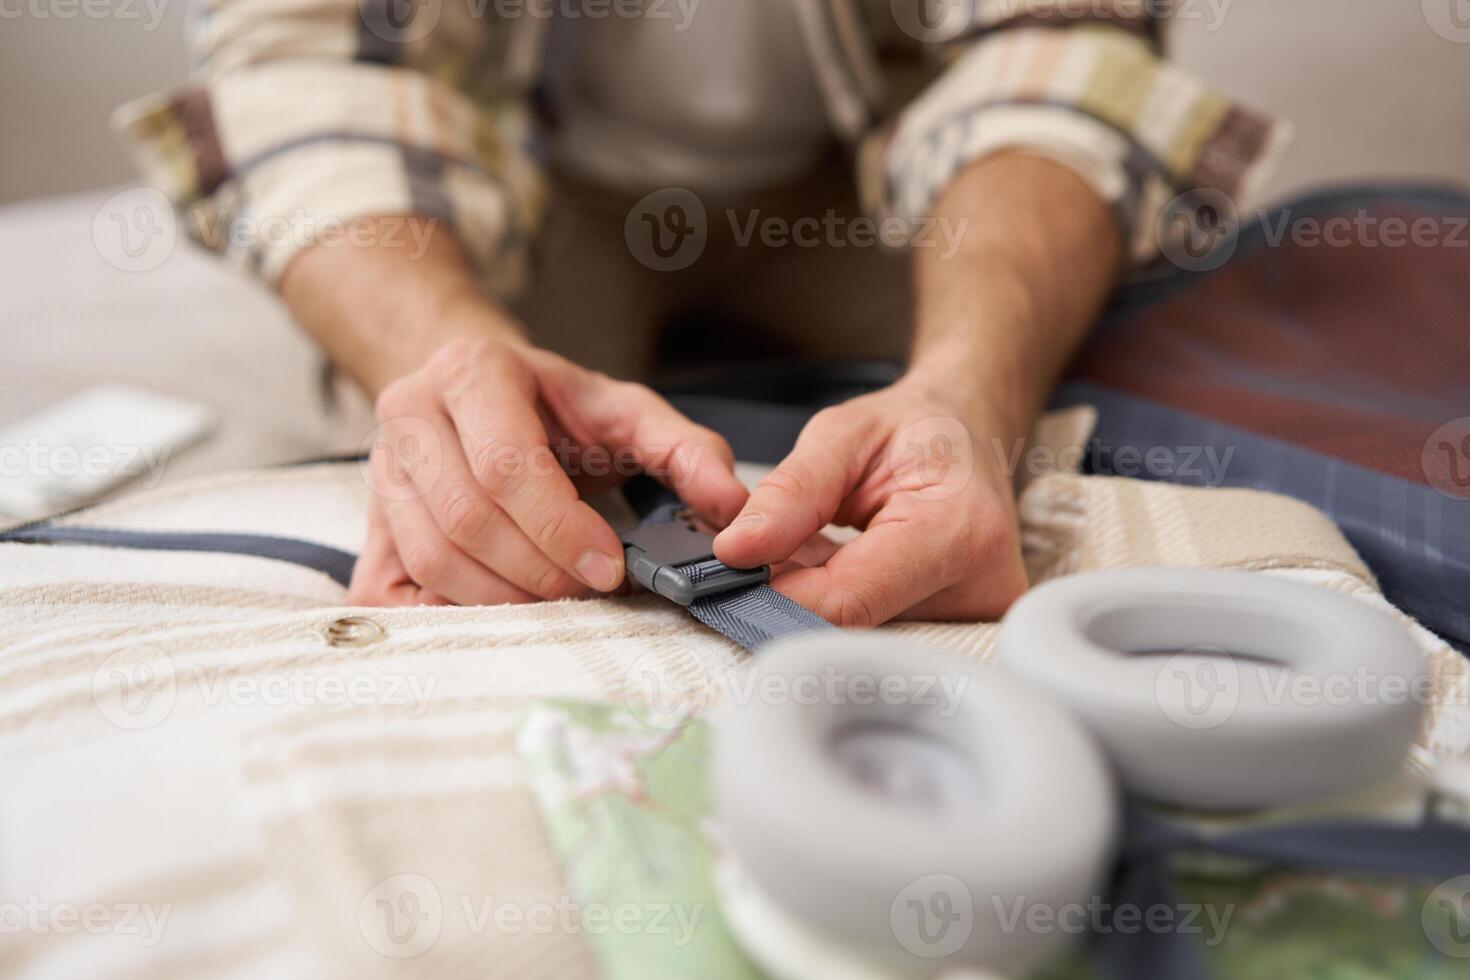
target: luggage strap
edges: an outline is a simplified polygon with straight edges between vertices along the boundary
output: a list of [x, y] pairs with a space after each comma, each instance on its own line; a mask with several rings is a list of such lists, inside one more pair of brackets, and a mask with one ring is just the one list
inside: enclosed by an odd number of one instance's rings
[[[831, 627], [827, 622], [766, 585], [770, 569], [731, 570], [713, 556], [711, 536], [697, 528], [678, 502], [661, 490], [638, 526], [621, 534], [628, 574], [643, 587], [687, 608], [695, 619], [749, 650], [777, 638]], [[43, 522], [0, 533], [0, 543], [88, 545], [140, 550], [232, 553], [289, 562], [320, 572], [345, 587], [349, 584], [356, 556], [340, 549], [298, 539], [241, 533], [135, 531], [102, 527], [60, 526]]]
[[[682, 523], [683, 531], [643, 531], [654, 526], [673, 523], [681, 508], [675, 496], [646, 477], [634, 477], [623, 490], [641, 521], [639, 527], [622, 535], [629, 576], [650, 590], [687, 607], [693, 617], [748, 650], [782, 636], [834, 627], [766, 585], [769, 570], [733, 570], [714, 559], [709, 535], [686, 539], [684, 531], [699, 536]], [[796, 362], [752, 367], [743, 372], [722, 371], [722, 383], [665, 390], [672, 404], [688, 417], [727, 436], [738, 459], [775, 465], [789, 452], [803, 426], [818, 409], [890, 384], [899, 374], [898, 366], [874, 362], [820, 363]], [[0, 532], [0, 543], [93, 545], [128, 549], [228, 553], [286, 561], [320, 572], [346, 588], [357, 556], [340, 549], [298, 539], [242, 533], [140, 531], [56, 524], [53, 518]], [[308, 462], [360, 462], [363, 457], [347, 455]], [[800, 392], [802, 401], [786, 400], [794, 392]]]
[[713, 556], [713, 537], [699, 529], [677, 501], [666, 501], [649, 512], [637, 527], [621, 534], [628, 574], [642, 586], [688, 609], [692, 617], [749, 650], [777, 638], [834, 627], [827, 622], [767, 585], [769, 567], [743, 570], [729, 568]]

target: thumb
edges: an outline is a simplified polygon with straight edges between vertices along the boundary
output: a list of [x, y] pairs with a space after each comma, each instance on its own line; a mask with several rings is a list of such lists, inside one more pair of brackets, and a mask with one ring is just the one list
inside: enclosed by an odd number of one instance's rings
[[792, 453], [757, 485], [734, 521], [715, 538], [714, 552], [723, 563], [737, 568], [782, 562], [830, 522], [863, 473], [866, 463], [858, 451], [865, 435], [863, 427], [821, 412], [804, 429]]

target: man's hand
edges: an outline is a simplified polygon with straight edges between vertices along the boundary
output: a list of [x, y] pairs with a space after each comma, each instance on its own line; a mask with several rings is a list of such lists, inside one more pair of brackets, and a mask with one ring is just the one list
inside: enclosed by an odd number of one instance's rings
[[804, 430], [793, 452], [755, 488], [737, 520], [715, 539], [716, 557], [735, 567], [782, 562], [829, 523], [859, 527], [864, 532], [816, 567], [777, 570], [772, 586], [837, 625], [868, 628], [895, 617], [940, 620], [995, 619], [1026, 587], [1010, 480], [1000, 469], [995, 452], [977, 451], [976, 437], [995, 428], [983, 419], [961, 420], [943, 396], [908, 381], [820, 412]]
[[413, 240], [428, 243], [420, 256], [390, 244], [403, 236], [372, 235], [374, 220], [350, 240], [376, 243], [306, 248], [287, 268], [281, 291], [293, 313], [340, 366], [376, 396], [379, 422], [369, 463], [374, 490], [367, 539], [350, 584], [350, 601], [367, 604], [488, 604], [556, 598], [615, 590], [624, 579], [622, 548], [614, 531], [582, 498], [641, 468], [667, 483], [708, 520], [721, 526], [737, 512], [747, 493], [733, 476], [731, 450], [722, 437], [689, 421], [646, 387], [616, 381], [529, 346], [518, 323], [479, 290], [466, 257], [450, 233], [428, 218], [413, 218]]
[[1122, 240], [1103, 201], [1068, 169], [1043, 158], [1013, 151], [977, 161], [959, 174], [936, 204], [934, 218], [949, 225], [943, 237], [961, 243], [952, 257], [915, 247], [916, 341], [906, 378], [888, 389], [821, 412], [804, 430], [793, 453], [754, 490], [739, 518], [716, 539], [715, 554], [729, 565], [807, 561], [816, 548], [804, 545], [828, 522], [857, 527], [862, 533], [813, 568], [778, 569], [772, 586], [840, 626], [873, 626], [895, 617], [967, 620], [997, 618], [1026, 587], [1012, 481], [1003, 464], [1023, 440], [1064, 365], [1084, 336], [1117, 276]]
[[374, 491], [367, 543], [355, 569], [349, 597], [354, 603], [483, 605], [570, 597], [615, 590], [623, 581], [622, 547], [615, 532], [582, 498], [636, 471], [646, 471], [677, 491], [700, 515], [719, 525], [731, 519], [747, 495], [734, 477], [732, 452], [722, 437], [687, 420], [650, 389], [587, 371], [555, 355], [516, 342], [469, 340], [447, 345], [416, 372], [387, 386], [376, 401], [381, 423], [370, 460]]

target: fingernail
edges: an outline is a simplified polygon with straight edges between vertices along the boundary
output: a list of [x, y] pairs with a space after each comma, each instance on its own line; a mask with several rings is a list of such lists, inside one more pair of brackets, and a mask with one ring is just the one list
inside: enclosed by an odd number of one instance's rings
[[758, 512], [749, 512], [741, 515], [734, 520], [730, 526], [734, 528], [749, 530], [753, 529], [760, 525], [764, 519], [764, 515]]
[[583, 581], [596, 590], [605, 592], [610, 591], [618, 585], [621, 563], [604, 553], [590, 549], [583, 553], [576, 564], [576, 570]]

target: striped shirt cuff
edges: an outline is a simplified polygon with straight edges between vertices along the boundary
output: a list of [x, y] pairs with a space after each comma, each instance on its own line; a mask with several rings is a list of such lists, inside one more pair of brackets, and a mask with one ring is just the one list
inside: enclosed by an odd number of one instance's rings
[[1154, 56], [1146, 40], [1112, 28], [1027, 29], [990, 36], [968, 49], [893, 125], [864, 148], [862, 177], [866, 201], [875, 211], [912, 220], [923, 218], [949, 181], [967, 164], [1005, 148], [1023, 148], [1046, 155], [1071, 168], [1112, 207], [1125, 236], [1133, 266], [1146, 265], [1163, 249], [1159, 221], [1172, 200], [1187, 191], [1209, 188], [1238, 201], [1250, 196], [1275, 166], [1289, 133], [1282, 122], [1236, 105], [1200, 81]]
[[521, 121], [507, 113], [496, 119], [462, 95], [414, 71], [364, 64], [301, 61], [259, 65], [217, 75], [210, 83], [124, 105], [113, 120], [148, 181], [172, 197], [192, 238], [273, 283], [302, 247], [344, 241], [353, 218], [413, 214], [441, 220], [453, 228], [492, 289], [505, 294], [520, 286], [525, 241], [544, 195], [541, 177], [514, 147]]

